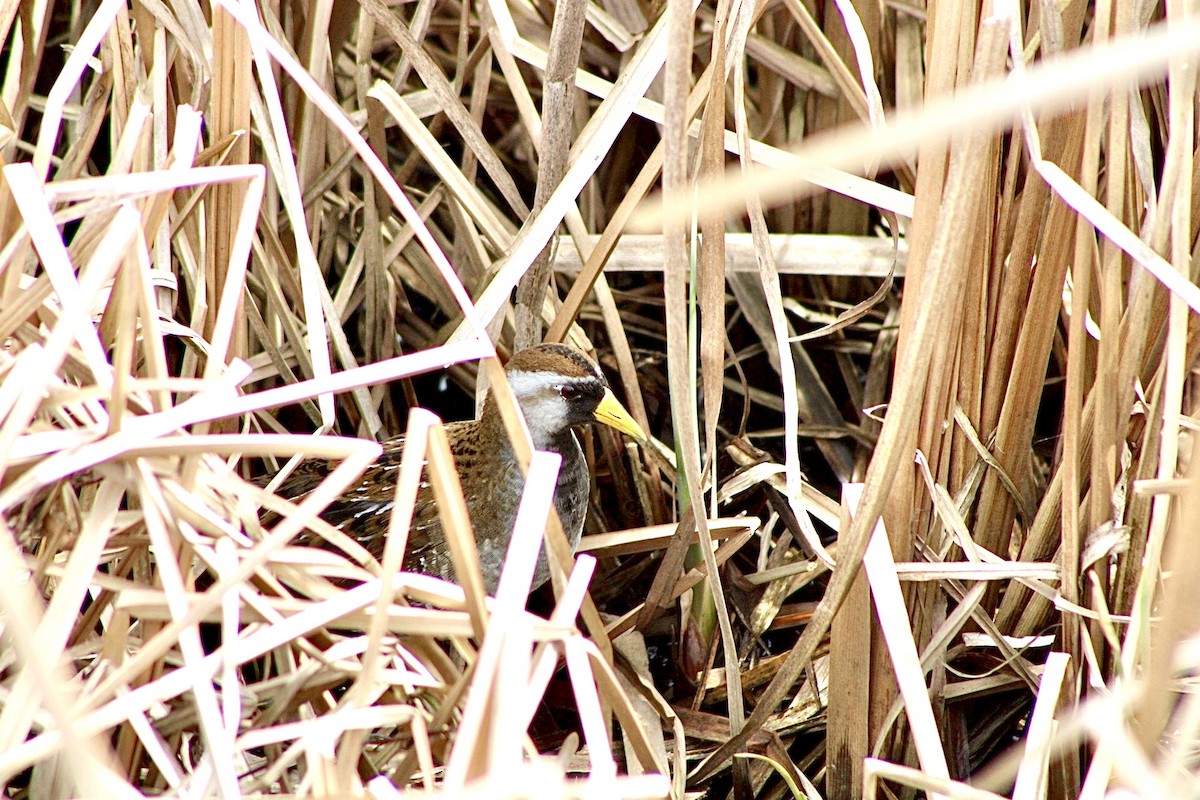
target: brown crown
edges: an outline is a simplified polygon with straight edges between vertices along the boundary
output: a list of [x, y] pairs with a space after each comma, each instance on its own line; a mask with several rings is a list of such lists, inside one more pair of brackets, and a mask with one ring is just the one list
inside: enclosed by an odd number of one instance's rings
[[579, 351], [569, 346], [558, 344], [543, 344], [522, 350], [514, 354], [506, 366], [506, 371], [539, 372], [555, 372], [567, 377], [584, 378], [595, 378], [606, 384], [604, 377], [596, 365]]

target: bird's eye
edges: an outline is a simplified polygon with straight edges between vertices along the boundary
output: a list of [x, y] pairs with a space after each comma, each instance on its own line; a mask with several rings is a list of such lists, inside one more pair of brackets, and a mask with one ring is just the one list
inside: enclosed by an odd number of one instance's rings
[[580, 395], [580, 389], [576, 386], [572, 384], [565, 384], [560, 386], [559, 387], [559, 393], [561, 397], [567, 400], [572, 400], [576, 398]]

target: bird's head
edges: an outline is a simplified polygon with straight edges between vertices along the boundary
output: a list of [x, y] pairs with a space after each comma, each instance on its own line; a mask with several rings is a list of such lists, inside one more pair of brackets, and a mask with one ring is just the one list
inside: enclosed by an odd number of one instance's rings
[[614, 396], [598, 366], [578, 350], [559, 344], [544, 344], [522, 350], [514, 354], [506, 366], [508, 381], [526, 419], [534, 445], [540, 449], [549, 449], [573, 427], [598, 421], [643, 441], [647, 438], [640, 426]]

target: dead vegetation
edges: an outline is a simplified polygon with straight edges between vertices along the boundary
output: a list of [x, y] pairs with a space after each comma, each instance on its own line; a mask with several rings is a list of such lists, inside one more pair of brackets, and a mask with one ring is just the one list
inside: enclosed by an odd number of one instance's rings
[[[1197, 797], [1196, 611], [1200, 581], [1193, 543], [1200, 503], [1191, 457], [1195, 412], [1196, 81], [1200, 21], [1185, 3], [976, 4], [525, 2], [158, 3], [146, 0], [43, 4], [0, 1], [0, 340], [0, 781], [9, 797], [441, 795], [489, 797]], [[445, 514], [460, 513], [435, 417], [470, 417], [479, 390], [502, 379], [492, 353], [547, 337], [596, 352], [623, 400], [656, 442], [642, 450], [600, 431], [587, 440], [596, 483], [584, 553], [571, 561], [551, 520], [554, 586], [525, 599], [553, 479], [531, 454], [527, 510], [496, 598], [485, 598], [469, 568], [470, 531], [455, 527], [463, 587], [397, 571], [421, 455], [427, 454]], [[409, 432], [390, 545], [378, 564], [316, 516], [380, 452], [376, 440]], [[297, 457], [339, 463], [321, 489], [292, 506], [249, 481]], [[325, 549], [295, 544], [305, 529], [329, 540]]]

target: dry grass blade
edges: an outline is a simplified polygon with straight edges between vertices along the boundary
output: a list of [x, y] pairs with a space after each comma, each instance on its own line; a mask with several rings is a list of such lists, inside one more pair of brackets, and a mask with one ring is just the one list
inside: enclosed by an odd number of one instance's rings
[[918, 147], [944, 142], [963, 132], [988, 133], [1014, 124], [1026, 109], [1058, 111], [1068, 107], [1073, 99], [1090, 91], [1091, 87], [1115, 85], [1130, 81], [1150, 81], [1162, 76], [1171, 60], [1184, 59], [1196, 52], [1200, 23], [1189, 19], [1178, 26], [1165, 26], [1128, 38], [1086, 48], [1027, 73], [1019, 83], [1009, 79], [981, 85], [958, 96], [926, 104], [925, 109], [888, 120], [886, 135], [865, 131], [852, 136], [845, 133], [821, 137], [798, 148], [790, 162], [794, 171], [762, 170], [740, 181], [728, 177], [687, 203], [672, 203], [667, 211], [661, 202], [641, 213], [635, 227], [640, 232], [656, 227], [667, 217], [682, 218], [694, 208], [717, 205], [729, 213], [741, 206], [751, 191], [767, 202], [778, 202], [802, 192], [812, 192], [809, 173], [821, 166], [850, 167], [865, 160], [886, 165], [908, 159]]
[[[567, 168], [574, 89], [573, 79], [580, 56], [586, 7], [581, 0], [565, 0], [556, 4], [544, 79], [542, 106], [542, 134], [540, 143], [537, 187], [534, 200], [534, 214], [542, 211], [553, 189], [560, 183]], [[517, 334], [515, 343], [518, 348], [531, 346], [541, 341], [541, 317], [552, 272], [551, 249], [548, 245], [537, 257], [531, 268], [522, 278], [517, 289]]]
[[644, 37], [636, 53], [613, 92], [596, 111], [576, 140], [568, 160], [569, 166], [561, 181], [547, 200], [541, 213], [530, 219], [520, 232], [511, 250], [500, 263], [495, 276], [477, 300], [477, 307], [484, 320], [492, 319], [535, 257], [543, 249], [566, 212], [566, 204], [578, 194], [584, 183], [593, 174], [602, 154], [607, 151], [636, 104], [662, 67], [665, 53], [665, 20], [661, 19]]

